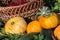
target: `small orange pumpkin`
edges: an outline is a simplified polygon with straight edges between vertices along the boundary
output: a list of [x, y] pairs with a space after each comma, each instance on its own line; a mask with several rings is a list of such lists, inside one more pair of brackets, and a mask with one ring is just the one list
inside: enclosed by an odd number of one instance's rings
[[39, 17], [39, 21], [42, 27], [46, 29], [50, 29], [56, 27], [58, 24], [58, 19], [56, 14], [54, 13], [49, 13], [45, 14]]
[[39, 9], [38, 13], [36, 14], [36, 18], [39, 20], [40, 24], [42, 27], [42, 28], [49, 29], [56, 27], [58, 24], [58, 18], [56, 13], [52, 12], [47, 8], [49, 7], [41, 7], [43, 8]]
[[60, 25], [58, 26], [57, 27], [54, 31], [54, 36], [58, 38], [60, 40]]
[[33, 33], [33, 32], [37, 33], [41, 32], [41, 27], [39, 22], [35, 20], [35, 21], [30, 22], [27, 27], [27, 33]]

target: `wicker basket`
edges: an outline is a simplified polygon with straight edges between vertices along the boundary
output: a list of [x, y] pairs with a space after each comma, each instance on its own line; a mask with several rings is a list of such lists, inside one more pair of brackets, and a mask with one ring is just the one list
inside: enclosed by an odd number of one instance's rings
[[33, 20], [34, 18], [35, 20], [35, 15], [38, 9], [39, 8], [43, 6], [43, 0], [34, 0], [36, 1], [32, 1], [22, 5], [18, 6], [6, 7], [0, 7], [0, 17], [3, 21], [4, 22], [5, 22], [9, 19], [13, 17], [20, 16], [24, 18], [29, 18]]

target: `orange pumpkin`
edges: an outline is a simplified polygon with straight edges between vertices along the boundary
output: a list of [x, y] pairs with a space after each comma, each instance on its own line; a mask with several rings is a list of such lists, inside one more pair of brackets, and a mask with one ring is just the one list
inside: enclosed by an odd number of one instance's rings
[[60, 40], [60, 25], [58, 26], [57, 27], [54, 31], [54, 33], [55, 37], [56, 37]]
[[35, 21], [30, 22], [27, 27], [27, 33], [35, 33], [33, 32], [37, 33], [41, 32], [41, 27], [39, 22], [35, 20]]
[[47, 13], [39, 17], [39, 21], [42, 27], [42, 28], [49, 29], [56, 27], [58, 24], [58, 19], [56, 14], [54, 13]]

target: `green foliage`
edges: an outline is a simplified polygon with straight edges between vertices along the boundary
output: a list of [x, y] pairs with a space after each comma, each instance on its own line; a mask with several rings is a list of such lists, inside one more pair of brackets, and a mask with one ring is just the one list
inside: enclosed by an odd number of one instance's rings
[[33, 40], [33, 36], [34, 34], [30, 33], [32, 34], [26, 34], [22, 35], [10, 34], [7, 35], [7, 34], [0, 32], [0, 40]]
[[60, 12], [60, 0], [56, 0], [58, 1], [56, 2], [54, 7], [53, 10], [53, 11], [57, 11]]
[[0, 20], [0, 28], [4, 26], [4, 24], [1, 18]]
[[8, 35], [4, 33], [4, 29], [3, 28], [0, 32], [0, 40], [54, 40], [56, 38], [52, 37], [52, 30], [49, 30], [43, 29], [44, 30], [40, 33], [33, 33], [20, 35], [12, 34], [8, 34]]
[[57, 1], [58, 0], [44, 0], [45, 6], [47, 6], [51, 9], [52, 9]]
[[44, 0], [45, 4], [45, 6], [48, 6], [51, 10], [52, 11], [56, 12], [60, 12], [60, 0]]
[[20, 37], [22, 37], [22, 35], [10, 34], [7, 35], [7, 34], [0, 32], [0, 40], [20, 40]]
[[40, 34], [36, 35], [34, 35], [34, 40], [43, 40], [44, 38], [44, 36]]
[[47, 30], [45, 29], [42, 30], [42, 35], [44, 35], [44, 40], [53, 40], [52, 37], [52, 29]]
[[18, 39], [21, 40], [33, 40], [34, 37], [32, 36], [36, 33], [29, 33], [31, 34], [27, 34], [23, 36], [20, 38]]

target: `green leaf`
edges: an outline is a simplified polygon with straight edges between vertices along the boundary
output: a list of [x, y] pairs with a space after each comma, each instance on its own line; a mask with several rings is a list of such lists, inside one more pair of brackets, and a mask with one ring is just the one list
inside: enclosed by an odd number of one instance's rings
[[39, 35], [34, 35], [34, 40], [43, 40], [44, 38], [45, 37], [41, 34], [37, 34]]
[[25, 35], [18, 39], [19, 40], [33, 40], [34, 36], [33, 38], [34, 33], [30, 33], [30, 34]]
[[1, 29], [4, 25], [4, 24], [1, 18], [0, 21], [0, 27]]

